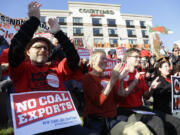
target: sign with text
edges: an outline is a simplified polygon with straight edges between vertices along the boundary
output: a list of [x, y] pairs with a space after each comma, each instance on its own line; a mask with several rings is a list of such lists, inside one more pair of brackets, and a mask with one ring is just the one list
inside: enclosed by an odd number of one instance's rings
[[117, 48], [116, 49], [116, 53], [118, 58], [123, 58], [124, 55], [126, 51], [126, 48], [124, 47], [119, 47]]
[[42, 33], [38, 32], [40, 33], [36, 33], [35, 32], [34, 37], [44, 37], [49, 39], [50, 41], [52, 39], [52, 35], [51, 34], [46, 32]]
[[[9, 44], [10, 42], [13, 37], [24, 23], [27, 19], [28, 18], [11, 18], [7, 16], [3, 15], [5, 14], [0, 13], [0, 35], [2, 35], [8, 42]], [[45, 23], [41, 22], [39, 28], [38, 26], [38, 31], [41, 32], [48, 31], [49, 29], [49, 28]]]
[[104, 76], [109, 77], [111, 76], [111, 71], [114, 67], [116, 64], [117, 63], [120, 61], [113, 59], [107, 59], [107, 65], [105, 71], [103, 72]]
[[85, 48], [78, 48], [77, 50], [79, 55], [81, 59], [85, 59], [83, 58], [88, 59], [89, 59], [90, 55], [90, 50]]
[[35, 91], [37, 92], [33, 92], [19, 93], [11, 94], [11, 102], [12, 114], [14, 130], [14, 134], [16, 135], [20, 135], [24, 134], [28, 135], [33, 134], [49, 131], [51, 130], [63, 128], [75, 125], [81, 124], [81, 121], [73, 102], [69, 92], [67, 91]]
[[172, 112], [180, 112], [180, 77], [178, 76], [171, 76], [171, 80], [172, 84], [171, 82], [172, 92]]

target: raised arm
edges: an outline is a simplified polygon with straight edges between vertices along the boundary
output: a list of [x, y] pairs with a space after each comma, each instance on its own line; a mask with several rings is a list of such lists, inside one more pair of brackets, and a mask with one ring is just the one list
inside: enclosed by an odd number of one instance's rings
[[79, 68], [79, 64], [80, 58], [77, 52], [77, 51], [74, 46], [69, 39], [60, 29], [60, 27], [56, 19], [50, 18], [48, 21], [48, 22], [50, 26], [50, 31], [58, 40], [58, 41], [62, 47], [66, 58], [67, 58], [67, 63], [69, 67], [71, 70], [75, 70], [75, 69]]
[[40, 23], [40, 12], [39, 7], [40, 9], [40, 4], [36, 2], [31, 2], [28, 6], [28, 13], [29, 19], [22, 25], [20, 29], [15, 35], [11, 41], [10, 50], [9, 48], [8, 58], [10, 66], [15, 67], [19, 66], [24, 60], [25, 58], [25, 49], [27, 45], [30, 41], [32, 39], [33, 35], [37, 29]]

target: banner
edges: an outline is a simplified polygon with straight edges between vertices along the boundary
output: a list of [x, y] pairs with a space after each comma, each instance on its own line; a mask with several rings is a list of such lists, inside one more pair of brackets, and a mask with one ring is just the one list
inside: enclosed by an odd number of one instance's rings
[[172, 84], [171, 82], [172, 92], [172, 112], [180, 112], [180, 77], [178, 76], [171, 76], [171, 80]]
[[[0, 35], [2, 35], [8, 42], [9, 44], [14, 35], [20, 28], [23, 23], [28, 19], [26, 18], [11, 18], [2, 14], [1, 12], [0, 15]], [[44, 32], [49, 30], [49, 28], [45, 23], [41, 22], [39, 27], [38, 28], [38, 32]]]
[[12, 114], [14, 130], [14, 134], [17, 135], [21, 135], [25, 134], [26, 135], [35, 134], [43, 132], [67, 127], [75, 125], [81, 124], [81, 121], [73, 102], [69, 92], [67, 91], [39, 91], [35, 92], [17, 93], [10, 95], [11, 101]]
[[85, 48], [78, 48], [77, 50], [79, 55], [81, 59], [89, 59], [90, 57], [90, 50]]
[[49, 33], [44, 33], [46, 32], [42, 33], [36, 33], [35, 32], [34, 37], [44, 37], [50, 40], [52, 39], [52, 35]]
[[104, 76], [109, 77], [111, 76], [111, 70], [115, 67], [113, 66], [117, 65], [115, 64], [120, 62], [117, 60], [111, 59], [107, 59], [107, 64], [106, 69], [103, 73]]

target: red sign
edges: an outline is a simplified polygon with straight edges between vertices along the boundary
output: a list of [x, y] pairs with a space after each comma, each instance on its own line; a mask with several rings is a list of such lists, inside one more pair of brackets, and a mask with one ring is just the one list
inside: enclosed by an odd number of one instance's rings
[[104, 74], [104, 76], [110, 77], [111, 75], [111, 71], [114, 67], [116, 64], [117, 63], [120, 61], [112, 59], [107, 59], [107, 64], [106, 69], [103, 74]]
[[19, 95], [13, 95], [13, 105], [16, 123], [16, 127], [18, 128], [28, 125], [37, 121], [51, 117], [57, 115], [62, 114], [67, 112], [72, 111], [75, 109], [71, 100], [69, 93], [61, 92], [62, 93], [56, 92], [47, 92], [45, 93], [26, 93]]

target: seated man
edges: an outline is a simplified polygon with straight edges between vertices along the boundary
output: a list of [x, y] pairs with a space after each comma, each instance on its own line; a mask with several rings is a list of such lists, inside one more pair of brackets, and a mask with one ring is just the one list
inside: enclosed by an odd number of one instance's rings
[[[29, 19], [22, 25], [20, 29], [14, 37], [11, 42], [9, 53], [9, 68], [10, 76], [13, 82], [15, 91], [17, 93], [22, 92], [39, 91], [50, 90], [61, 91], [65, 90], [64, 83], [64, 77], [69, 75], [73, 70], [77, 68], [80, 59], [78, 54], [73, 45], [64, 33], [61, 31], [56, 19], [50, 18], [48, 22], [50, 26], [51, 31], [58, 40], [58, 41], [62, 46], [64, 52], [66, 56], [66, 59], [64, 59], [57, 65], [50, 65], [46, 64], [50, 51], [51, 43], [47, 38], [39, 37], [32, 39], [33, 35], [37, 29], [40, 23], [40, 4], [36, 2], [30, 2], [28, 10]], [[77, 125], [78, 126], [73, 126], [49, 132], [43, 134], [62, 134], [69, 135], [76, 134], [74, 135], [85, 134], [91, 134], [92, 132], [87, 129]], [[26, 56], [29, 59], [25, 60]]]

